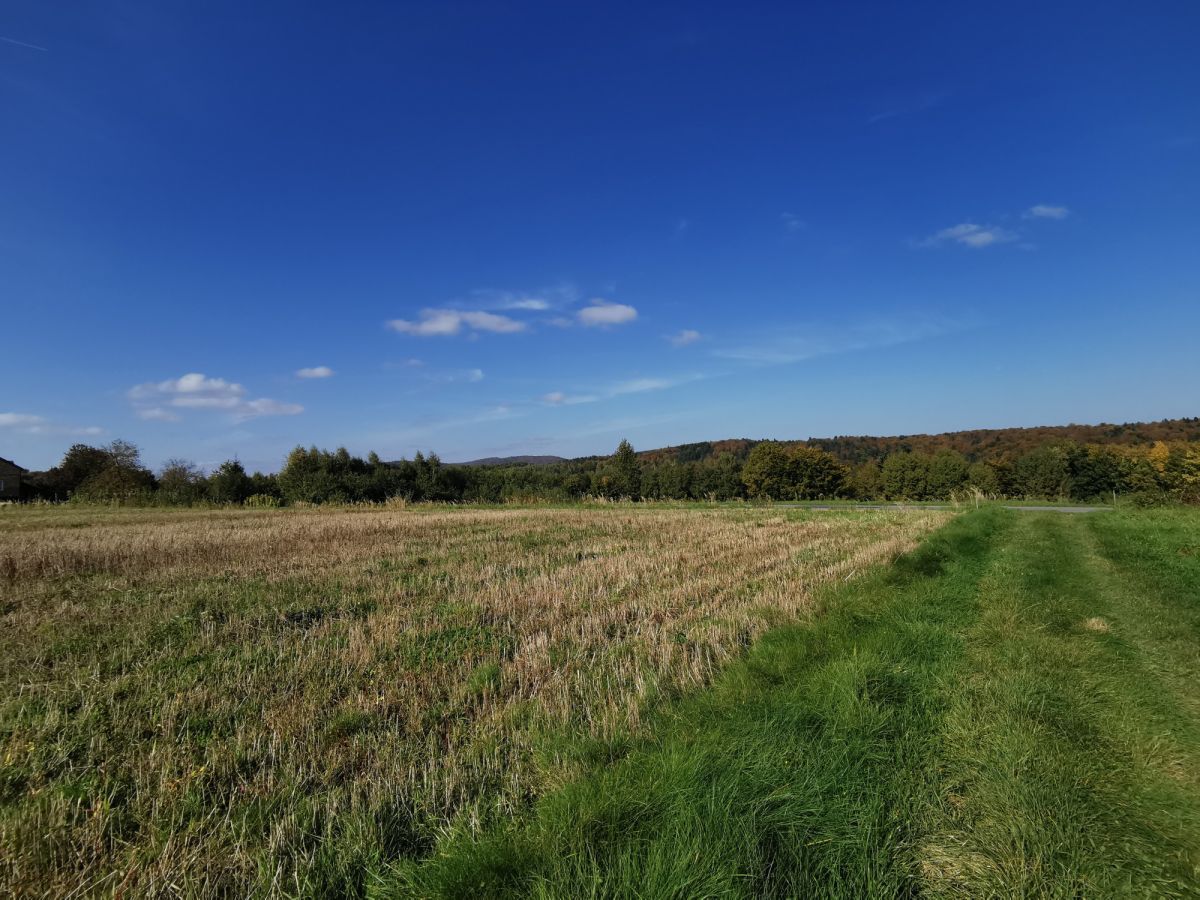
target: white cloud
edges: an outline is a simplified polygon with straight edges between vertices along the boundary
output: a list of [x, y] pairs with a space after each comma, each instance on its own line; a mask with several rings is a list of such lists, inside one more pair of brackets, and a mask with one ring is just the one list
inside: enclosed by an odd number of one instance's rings
[[684, 329], [676, 334], [668, 336], [667, 339], [674, 347], [682, 347], [696, 342], [702, 339], [701, 333], [693, 329]]
[[220, 378], [210, 378], [201, 373], [188, 373], [177, 379], [143, 383], [130, 389], [128, 395], [140, 417], [152, 420], [171, 421], [170, 416], [179, 416], [162, 407], [167, 406], [178, 409], [203, 409], [229, 411], [238, 420], [275, 415], [294, 415], [303, 411], [303, 407], [297, 404], [282, 403], [269, 398], [245, 399], [246, 389], [240, 384]]
[[322, 379], [332, 377], [335, 373], [329, 366], [321, 366], [301, 368], [295, 372], [296, 377], [304, 379]]
[[42, 416], [24, 413], [7, 412], [0, 414], [0, 429], [9, 429], [16, 432], [34, 435], [57, 435], [90, 436], [103, 434], [105, 430], [97, 426], [69, 426], [53, 423]]
[[1059, 220], [1067, 218], [1070, 214], [1070, 210], [1064, 206], [1037, 204], [1028, 209], [1022, 216], [1027, 219], [1034, 218], [1045, 218]]
[[1000, 243], [1008, 242], [1016, 239], [1016, 235], [1000, 227], [988, 225], [984, 226], [973, 223], [963, 223], [942, 230], [928, 238], [918, 242], [918, 246], [932, 247], [948, 242], [953, 242], [977, 249]]
[[386, 326], [400, 333], [423, 337], [434, 336], [455, 336], [465, 327], [471, 331], [483, 331], [495, 333], [514, 333], [526, 330], [526, 324], [506, 316], [482, 311], [463, 311], [448, 309], [422, 309], [417, 321], [397, 319], [388, 322]]
[[628, 305], [610, 302], [600, 298], [591, 300], [591, 305], [578, 311], [577, 315], [580, 322], [584, 325], [590, 327], [603, 327], [631, 322], [637, 318], [637, 312], [635, 308]]
[[521, 298], [511, 300], [504, 302], [501, 308], [515, 310], [543, 311], [550, 308], [550, 303], [544, 299], [536, 298]]
[[210, 408], [231, 408], [240, 403], [246, 389], [241, 385], [218, 378], [209, 378], [201, 373], [190, 373], [177, 378], [155, 383], [144, 383], [129, 390], [129, 397], [135, 401], [145, 401], [166, 398], [171, 405], [179, 407]]
[[418, 336], [447, 336], [456, 334], [460, 331], [462, 324], [461, 316], [457, 312], [449, 310], [427, 310], [421, 312], [419, 321], [415, 322], [402, 319], [391, 320], [387, 323], [388, 327], [400, 333]]

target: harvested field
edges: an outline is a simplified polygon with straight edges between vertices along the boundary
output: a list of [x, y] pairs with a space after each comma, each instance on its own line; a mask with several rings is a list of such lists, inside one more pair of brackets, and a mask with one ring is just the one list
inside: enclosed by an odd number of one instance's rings
[[356, 892], [392, 861], [423, 856], [449, 828], [471, 828], [507, 816], [588, 766], [580, 747], [611, 755], [662, 700], [702, 685], [768, 627], [806, 616], [818, 585], [846, 578], [909, 549], [951, 514], [934, 511], [848, 513], [613, 506], [593, 509], [459, 510], [344, 509], [216, 512], [15, 510], [0, 517], [0, 889], [37, 894], [183, 895]]

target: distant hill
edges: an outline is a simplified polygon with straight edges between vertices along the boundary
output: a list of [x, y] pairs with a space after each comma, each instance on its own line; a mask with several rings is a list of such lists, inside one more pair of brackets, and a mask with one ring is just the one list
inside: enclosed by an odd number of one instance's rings
[[[1070, 441], [1081, 444], [1145, 445], [1158, 441], [1200, 441], [1200, 417], [1134, 423], [1082, 425], [1077, 424], [974, 430], [943, 433], [888, 436], [841, 436], [779, 441], [786, 445], [808, 444], [826, 450], [848, 464], [854, 464], [904, 451], [931, 454], [941, 450], [959, 451], [970, 461], [1015, 458], [1042, 445], [1056, 441]], [[742, 461], [761, 440], [746, 438], [730, 438], [639, 451], [637, 456], [646, 462], [697, 462], [726, 454]], [[581, 463], [604, 458], [593, 456], [570, 459], [553, 455], [518, 455], [505, 457], [490, 457], [454, 464], [461, 466], [490, 467], [517, 466], [547, 466], [562, 463]]]
[[[932, 453], [946, 449], [959, 451], [971, 461], [1018, 455], [1055, 440], [1089, 444], [1143, 445], [1159, 441], [1200, 441], [1200, 417], [1117, 424], [1039, 426], [1018, 428], [984, 429], [945, 433], [890, 436], [841, 436], [781, 442], [787, 444], [806, 444], [824, 449], [848, 463], [857, 463], [905, 451]], [[739, 438], [682, 445], [640, 452], [639, 456], [648, 461], [696, 462], [725, 452], [743, 458], [759, 440]]]
[[455, 464], [456, 465], [484, 467], [495, 466], [526, 465], [534, 466], [555, 464], [568, 461], [565, 457], [551, 455], [519, 455], [504, 457], [488, 457]]

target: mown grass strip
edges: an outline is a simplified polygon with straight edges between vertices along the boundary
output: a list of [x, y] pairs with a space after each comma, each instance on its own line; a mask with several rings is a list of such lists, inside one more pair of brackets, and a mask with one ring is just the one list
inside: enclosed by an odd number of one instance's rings
[[928, 838], [919, 851], [930, 896], [1200, 897], [1200, 726], [1195, 705], [1195, 679], [1187, 692], [1182, 675], [1197, 670], [1196, 624], [1200, 611], [1200, 563], [1178, 550], [1200, 545], [1200, 517], [1194, 513], [1144, 514], [1098, 518], [1039, 516], [1026, 520], [982, 586], [982, 617], [968, 635], [967, 664], [958, 683], [949, 686], [943, 745], [944, 800], [928, 823]]
[[923, 874], [915, 853], [941, 789], [938, 767], [945, 685], [962, 664], [963, 634], [976, 618], [978, 586], [1014, 516], [999, 510], [986, 510], [958, 518], [892, 567], [840, 587], [827, 601], [828, 611], [811, 624], [772, 631], [708, 690], [661, 718], [655, 740], [619, 750], [622, 756], [540, 802], [529, 818], [499, 833], [450, 835], [429, 860], [397, 870], [382, 892], [399, 896], [646, 897], [903, 896], [917, 893]]

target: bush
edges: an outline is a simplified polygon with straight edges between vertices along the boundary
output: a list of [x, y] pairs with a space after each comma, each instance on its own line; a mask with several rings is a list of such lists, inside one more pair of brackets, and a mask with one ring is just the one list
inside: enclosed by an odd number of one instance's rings
[[1126, 494], [1120, 499], [1125, 503], [1136, 508], [1157, 508], [1172, 505], [1176, 500], [1169, 494], [1160, 490], [1142, 490]]

